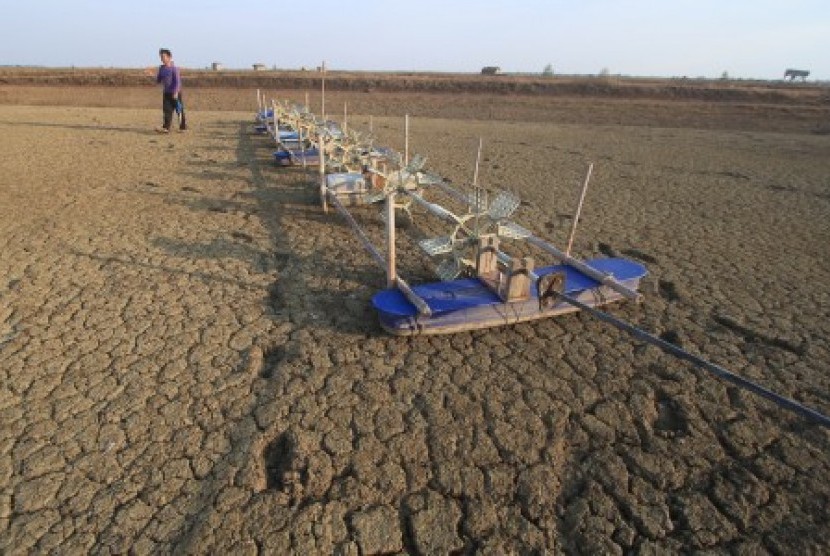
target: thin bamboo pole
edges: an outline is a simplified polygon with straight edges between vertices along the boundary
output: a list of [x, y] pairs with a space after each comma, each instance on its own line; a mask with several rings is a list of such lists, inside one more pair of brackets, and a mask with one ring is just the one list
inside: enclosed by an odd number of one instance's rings
[[409, 116], [407, 113], [405, 116], [405, 129], [404, 164], [407, 165], [409, 164]]
[[321, 68], [322, 72], [321, 87], [321, 116], [324, 122], [326, 120], [325, 101], [325, 82], [326, 72], [325, 61], [323, 61]]
[[319, 164], [320, 194], [322, 208], [324, 213], [328, 213], [328, 193], [326, 184], [325, 161], [325, 140], [323, 134], [318, 134], [319, 158], [318, 156]]
[[481, 192], [478, 186], [478, 181], [481, 156], [483, 145], [483, 138], [480, 137], [476, 158], [473, 180], [473, 184], [475, 199], [475, 235], [478, 236], [479, 228], [479, 219], [481, 211]]
[[480, 166], [481, 154], [483, 146], [483, 138], [480, 137], [477, 152], [475, 164], [474, 169], [473, 183], [473, 187], [478, 187], [478, 182], [479, 172]]
[[593, 167], [593, 163], [590, 163], [588, 167], [587, 174], [584, 181], [576, 211], [572, 221], [572, 225], [565, 253], [566, 255], [570, 255], [578, 223], [592, 172]]

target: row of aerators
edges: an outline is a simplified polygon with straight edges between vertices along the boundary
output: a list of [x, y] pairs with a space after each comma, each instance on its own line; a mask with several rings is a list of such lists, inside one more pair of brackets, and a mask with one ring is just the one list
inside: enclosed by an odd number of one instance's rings
[[[320, 201], [324, 211], [333, 208], [345, 218], [373, 260], [386, 272], [386, 286], [371, 298], [382, 328], [394, 335], [441, 334], [493, 327], [544, 318], [579, 310], [568, 298], [593, 308], [623, 299], [642, 300], [637, 289], [647, 270], [639, 263], [621, 258], [599, 258], [582, 261], [561, 250], [510, 219], [521, 203], [512, 192], [488, 190], [477, 185], [478, 161], [472, 187], [458, 189], [434, 173], [425, 170], [425, 157], [408, 155], [408, 116], [405, 153], [376, 145], [373, 135], [348, 128], [345, 112], [342, 124], [314, 115], [307, 106], [272, 100], [269, 104], [258, 91], [255, 130], [275, 141], [274, 159], [279, 166], [302, 166], [317, 170]], [[411, 216], [417, 207], [447, 223], [452, 231], [444, 236], [419, 241], [420, 248], [438, 260], [435, 269], [440, 280], [412, 286], [397, 272], [395, 214], [403, 210]], [[375, 246], [347, 208], [352, 205], [384, 203], [385, 249]], [[558, 264], [536, 268], [533, 257], [513, 257], [504, 249], [510, 242], [524, 241], [552, 256]], [[458, 211], [427, 200], [424, 193], [436, 187], [461, 206]]]

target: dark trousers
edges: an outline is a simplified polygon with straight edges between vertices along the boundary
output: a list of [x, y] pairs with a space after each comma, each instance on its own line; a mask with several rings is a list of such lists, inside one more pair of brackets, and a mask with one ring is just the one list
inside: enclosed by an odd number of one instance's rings
[[[169, 130], [171, 127], [173, 117], [173, 113], [175, 112], [177, 101], [171, 93], [163, 93], [163, 127]], [[178, 100], [181, 101], [180, 129], [186, 129], [186, 123], [184, 105], [181, 91], [178, 96]]]

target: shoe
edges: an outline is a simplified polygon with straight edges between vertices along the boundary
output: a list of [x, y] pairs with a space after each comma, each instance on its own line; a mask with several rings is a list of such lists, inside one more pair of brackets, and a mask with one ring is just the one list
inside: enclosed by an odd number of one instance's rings
[[185, 132], [189, 129], [186, 127], [181, 127], [183, 128], [179, 128], [177, 131], [181, 133], [184, 132]]
[[158, 133], [165, 134], [169, 133], [169, 129], [162, 127], [158, 127], [160, 128], [155, 128], [155, 131]]

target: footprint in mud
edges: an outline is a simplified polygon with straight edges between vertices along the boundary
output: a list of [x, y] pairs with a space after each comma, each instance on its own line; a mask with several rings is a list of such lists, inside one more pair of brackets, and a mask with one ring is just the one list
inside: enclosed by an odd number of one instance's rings
[[254, 238], [250, 235], [246, 233], [237, 231], [235, 231], [230, 234], [233, 238], [237, 239], [250, 243], [254, 241]]
[[795, 192], [799, 190], [795, 187], [775, 184], [771, 184], [766, 187], [772, 191], [776, 191]]
[[279, 365], [285, 357], [285, 350], [283, 346], [277, 346], [264, 350], [262, 354], [262, 361], [259, 376], [262, 378], [268, 379], [273, 378]]
[[750, 177], [742, 173], [734, 171], [723, 171], [715, 173], [721, 176], [730, 177], [741, 180], [750, 180]]
[[680, 300], [680, 296], [677, 289], [675, 284], [671, 281], [661, 279], [658, 282], [658, 291], [661, 296], [668, 301], [676, 301]]
[[619, 257], [619, 253], [610, 245], [602, 242], [600, 242], [597, 247], [600, 252], [605, 255], [612, 258]]
[[300, 439], [296, 434], [289, 432], [283, 432], [266, 444], [262, 452], [262, 459], [264, 475], [260, 484], [265, 485], [263, 490], [274, 493], [279, 493], [283, 499], [283, 503], [294, 505], [302, 504], [308, 481], [309, 472], [307, 458], [301, 454]]
[[682, 341], [679, 334], [674, 330], [668, 330], [663, 332], [659, 335], [660, 339], [679, 347], [682, 347]]
[[663, 393], [659, 393], [655, 401], [655, 407], [657, 416], [653, 424], [653, 428], [656, 433], [667, 438], [672, 438], [688, 434], [688, 419], [686, 414], [680, 404]]
[[283, 252], [275, 252], [273, 255], [278, 270], [283, 270], [287, 267], [290, 260], [290, 254]]
[[632, 248], [621, 250], [621, 252], [625, 255], [635, 258], [647, 263], [653, 264], [657, 264], [657, 259], [650, 255], [638, 249]]
[[292, 465], [292, 448], [290, 439], [288, 434], [284, 433], [278, 435], [265, 446], [262, 453], [265, 475], [265, 490], [271, 490], [282, 491], [287, 486], [286, 475], [290, 472]]
[[185, 186], [181, 188], [182, 191], [193, 192], [197, 193], [201, 193], [202, 192], [198, 189], [194, 187], [190, 186]]

